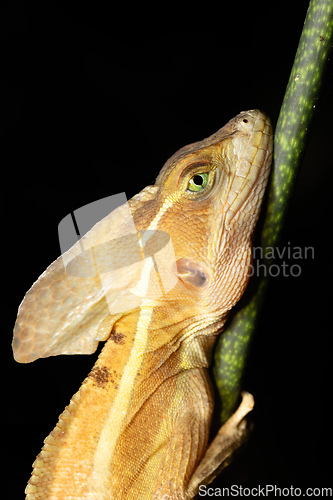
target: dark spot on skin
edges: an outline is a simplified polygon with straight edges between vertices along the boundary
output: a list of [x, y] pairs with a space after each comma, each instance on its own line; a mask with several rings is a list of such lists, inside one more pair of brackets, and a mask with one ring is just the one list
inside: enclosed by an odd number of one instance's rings
[[112, 332], [110, 336], [110, 339], [114, 341], [115, 343], [120, 345], [125, 343], [125, 340], [126, 336], [124, 334], [115, 332]]
[[103, 388], [105, 388], [108, 383], [110, 380], [110, 374], [108, 370], [105, 366], [101, 367], [95, 366], [92, 370], [89, 375], [94, 381], [94, 385]]

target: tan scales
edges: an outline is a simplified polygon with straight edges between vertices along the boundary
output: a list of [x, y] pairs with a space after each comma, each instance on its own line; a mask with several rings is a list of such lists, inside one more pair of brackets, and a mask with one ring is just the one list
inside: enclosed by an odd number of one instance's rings
[[[200, 485], [209, 483], [226, 464], [247, 434], [245, 416], [253, 407], [253, 398], [246, 393], [239, 408], [209, 445], [209, 433], [213, 407], [213, 393], [207, 371], [216, 337], [222, 329], [229, 311], [240, 298], [247, 284], [252, 251], [252, 239], [269, 173], [272, 154], [272, 129], [268, 118], [256, 109], [239, 114], [209, 138], [183, 148], [170, 158], [161, 171], [154, 186], [149, 186], [97, 224], [64, 256], [53, 263], [29, 290], [20, 307], [14, 333], [13, 347], [15, 359], [22, 363], [53, 355], [95, 352], [99, 340], [107, 341], [94, 367], [59, 419], [36, 460], [26, 492], [27, 500], [94, 499], [98, 500], [143, 499], [189, 499], [194, 497]], [[143, 258], [148, 244], [152, 256], [158, 248], [158, 239], [148, 236], [154, 232], [171, 237], [165, 254], [156, 252], [156, 260], [144, 258], [137, 265], [132, 249], [131, 237], [139, 238]], [[102, 275], [78, 276], [83, 255], [88, 270], [109, 265], [110, 256], [118, 256], [121, 269]], [[75, 272], [65, 272], [64, 257]], [[89, 249], [94, 249], [90, 260]]]

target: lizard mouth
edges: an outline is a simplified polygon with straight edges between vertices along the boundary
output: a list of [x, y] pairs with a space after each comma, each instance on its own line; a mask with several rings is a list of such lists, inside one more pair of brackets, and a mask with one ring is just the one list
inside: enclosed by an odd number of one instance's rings
[[[268, 177], [270, 167], [273, 143], [272, 128], [269, 118], [263, 113], [257, 110], [240, 113], [235, 119], [235, 128], [234, 135], [239, 135], [239, 141], [232, 141], [233, 154], [236, 159], [233, 173], [230, 177], [227, 198], [223, 205], [222, 211], [226, 214], [226, 223], [230, 224], [231, 220], [241, 211], [246, 210], [246, 205], [250, 203], [252, 208], [259, 205], [264, 192]], [[259, 203], [253, 200], [259, 195]]]

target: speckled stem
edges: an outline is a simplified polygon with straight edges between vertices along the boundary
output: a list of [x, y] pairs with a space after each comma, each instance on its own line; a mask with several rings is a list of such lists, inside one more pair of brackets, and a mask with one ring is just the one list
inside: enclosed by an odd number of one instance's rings
[[[284, 221], [295, 184], [318, 97], [326, 63], [333, 39], [333, 0], [311, 0], [288, 84], [276, 128], [275, 141], [274, 163], [269, 192], [267, 211], [261, 235], [261, 245], [265, 256], [265, 248], [276, 246], [280, 238]], [[256, 278], [251, 280], [250, 286], [229, 322], [217, 345], [215, 360], [215, 378], [222, 402], [222, 421], [226, 420], [233, 412], [237, 404], [240, 392], [242, 377], [251, 339], [255, 329], [268, 282], [267, 278]]]

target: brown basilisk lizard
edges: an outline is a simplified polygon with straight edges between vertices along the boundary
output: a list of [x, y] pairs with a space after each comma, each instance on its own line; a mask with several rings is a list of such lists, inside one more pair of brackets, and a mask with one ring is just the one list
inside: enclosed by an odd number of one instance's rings
[[213, 404], [213, 395], [207, 371], [213, 346], [230, 310], [242, 295], [248, 280], [253, 232], [258, 216], [268, 176], [272, 153], [272, 132], [269, 119], [256, 109], [240, 114], [207, 139], [184, 147], [172, 156], [163, 167], [154, 186], [149, 186], [94, 226], [78, 243], [49, 267], [27, 293], [20, 307], [14, 333], [13, 347], [15, 359], [22, 363], [53, 355], [94, 352], [100, 339], [106, 343], [94, 367], [59, 419], [34, 464], [33, 474], [26, 489], [27, 500], [44, 499], [190, 499], [197, 493], [200, 485], [210, 482], [227, 462], [246, 434], [245, 414], [252, 409], [253, 398], [246, 393], [240, 406], [208, 446]]

